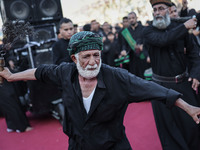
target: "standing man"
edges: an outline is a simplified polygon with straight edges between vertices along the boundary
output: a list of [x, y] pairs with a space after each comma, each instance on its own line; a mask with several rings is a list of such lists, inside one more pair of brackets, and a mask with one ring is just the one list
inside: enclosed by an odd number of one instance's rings
[[124, 115], [129, 104], [133, 102], [139, 102], [149, 100], [156, 100], [166, 104], [167, 106], [172, 107], [174, 104], [186, 111], [193, 118], [196, 123], [199, 123], [200, 108], [189, 105], [180, 98], [181, 94], [173, 90], [167, 89], [155, 83], [146, 81], [131, 74], [126, 70], [118, 68], [113, 68], [104, 64], [101, 65], [101, 52], [103, 44], [99, 35], [89, 32], [83, 31], [85, 32], [80, 32], [72, 36], [69, 46], [69, 52], [74, 63], [63, 63], [59, 66], [53, 65], [43, 65], [36, 69], [32, 69], [19, 73], [13, 74], [7, 69], [0, 73], [0, 76], [2, 76], [9, 81], [26, 80], [40, 80], [46, 83], [50, 83], [62, 87], [63, 89], [62, 95], [65, 108], [65, 114], [63, 130], [69, 137], [69, 150], [132, 150], [125, 133], [125, 128], [123, 125]]
[[[128, 41], [128, 40], [130, 37], [128, 36], [129, 34], [127, 34], [123, 35], [123, 45], [123, 49], [121, 53], [121, 56], [127, 55], [127, 53], [128, 53], [130, 57], [129, 68], [128, 67], [129, 72], [130, 72], [142, 78], [144, 78], [144, 70], [147, 69], [147, 65], [145, 57], [143, 58], [140, 57], [140, 56], [143, 51], [143, 36], [142, 34], [144, 27], [143, 25], [137, 22], [137, 16], [135, 12], [131, 12], [128, 14], [128, 18], [129, 26], [127, 31], [130, 33], [131, 38], [137, 43], [136, 44], [133, 48]], [[122, 33], [123, 34], [123, 30]], [[134, 49], [136, 50], [133, 50]]]
[[122, 19], [122, 24], [123, 26], [121, 30], [119, 31], [118, 36], [118, 41], [120, 50], [121, 50], [125, 49], [121, 47], [124, 45], [122, 43], [123, 39], [122, 41], [123, 38], [121, 33], [124, 29], [129, 27], [128, 17], [126, 16], [125, 15]]
[[66, 51], [69, 43], [69, 41], [71, 37], [74, 33], [74, 26], [71, 20], [67, 18], [62, 18], [59, 23], [59, 31], [61, 38], [56, 42], [54, 44], [52, 48], [53, 54], [53, 63], [58, 65], [63, 62], [72, 62], [72, 61], [69, 55]]
[[180, 17], [186, 17], [196, 15], [196, 13], [195, 9], [189, 9], [188, 6], [188, 1], [186, 0], [182, 0], [182, 7], [180, 13]]
[[90, 31], [99, 35], [102, 37], [104, 36], [102, 29], [101, 30], [100, 25], [96, 20], [92, 20], [90, 24], [91, 26]]
[[[196, 94], [200, 79], [198, 75], [200, 70], [200, 58], [198, 54], [198, 50], [196, 45], [193, 41], [192, 36], [188, 34], [188, 30], [196, 27], [196, 19], [191, 19], [184, 23], [170, 22], [169, 9], [171, 5], [171, 0], [150, 0], [153, 8], [153, 17], [154, 17], [152, 25], [145, 28], [144, 33], [144, 45], [148, 48], [149, 54], [151, 60], [151, 64], [153, 72], [152, 79], [159, 84], [168, 88], [171, 88], [183, 94], [182, 98], [191, 105], [198, 106], [197, 94]], [[159, 136], [162, 144], [163, 150], [200, 150], [200, 130], [199, 126], [194, 123], [182, 110], [175, 108], [170, 110], [164, 105], [155, 101], [152, 101], [152, 105], [155, 119]], [[188, 73], [188, 63], [191, 67]], [[183, 50], [186, 46], [186, 51]]]

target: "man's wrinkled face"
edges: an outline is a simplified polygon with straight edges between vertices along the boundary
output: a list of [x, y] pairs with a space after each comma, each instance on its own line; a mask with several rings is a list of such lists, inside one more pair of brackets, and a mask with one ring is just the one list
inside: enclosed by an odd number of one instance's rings
[[59, 30], [62, 37], [67, 40], [68, 38], [69, 40], [74, 33], [74, 27], [72, 22], [67, 22], [69, 23], [64, 23], [61, 25]]
[[100, 50], [89, 50], [85, 51], [82, 51], [77, 54], [75, 54], [75, 59], [76, 57], [75, 63], [76, 63], [79, 74], [83, 77], [89, 79], [96, 77], [98, 75], [101, 65], [101, 54]]
[[153, 18], [154, 16], [153, 22], [153, 26], [159, 29], [166, 29], [169, 24], [171, 23], [169, 13], [168, 7], [164, 4], [156, 4], [158, 5], [154, 5], [153, 8]]

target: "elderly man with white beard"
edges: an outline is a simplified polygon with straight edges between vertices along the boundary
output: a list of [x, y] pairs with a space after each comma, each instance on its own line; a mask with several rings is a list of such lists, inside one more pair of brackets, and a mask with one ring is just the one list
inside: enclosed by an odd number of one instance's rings
[[[146, 27], [143, 33], [144, 37], [144, 45], [148, 50], [151, 62], [153, 72], [152, 77], [153, 81], [167, 88], [171, 88], [183, 94], [182, 99], [190, 104], [195, 106], [199, 106], [200, 101], [197, 97], [200, 78], [199, 79], [200, 69], [200, 57], [198, 53], [199, 47], [195, 43], [193, 37], [187, 32], [191, 29], [196, 27], [196, 19], [191, 19], [184, 23], [171, 22], [169, 14], [169, 9], [171, 5], [171, 0], [149, 0], [153, 8], [153, 21], [152, 26]], [[163, 150], [200, 150], [200, 127], [193, 122], [181, 109], [175, 108], [170, 110], [164, 105], [155, 101], [152, 101], [152, 105], [157, 128], [158, 133], [162, 144]], [[186, 50], [183, 49], [186, 47]]]
[[125, 132], [125, 128], [123, 124], [124, 115], [129, 103], [151, 100], [156, 100], [164, 104], [170, 108], [175, 105], [181, 108], [191, 116], [198, 125], [199, 123], [200, 108], [188, 104], [181, 99], [181, 94], [173, 90], [165, 88], [155, 83], [144, 80], [133, 75], [126, 70], [118, 68], [114, 68], [104, 64], [101, 64], [101, 51], [103, 46], [102, 39], [95, 33], [83, 31], [76, 34], [71, 37], [68, 50], [74, 63], [63, 63], [58, 66], [56, 65], [42, 65], [35, 69], [26, 70], [26, 71], [13, 74], [6, 68], [0, 74], [2, 76], [9, 81], [28, 80], [40, 80], [44, 82], [53, 84], [62, 88], [62, 96], [65, 109], [65, 114], [63, 126], [63, 130], [69, 138], [69, 150], [130, 150], [132, 149], [127, 139]]

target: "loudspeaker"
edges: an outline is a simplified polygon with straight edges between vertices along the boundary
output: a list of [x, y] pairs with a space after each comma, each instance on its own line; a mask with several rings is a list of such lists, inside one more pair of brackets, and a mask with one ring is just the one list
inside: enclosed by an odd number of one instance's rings
[[1, 0], [0, 6], [1, 8], [1, 14], [3, 23], [4, 23], [9, 20], [13, 21], [14, 20], [22, 20], [30, 22], [34, 21], [35, 16], [32, 8], [33, 7], [32, 2], [31, 0]]
[[61, 4], [60, 0], [0, 0], [1, 1], [0, 5], [1, 9], [1, 14], [3, 22], [4, 23], [8, 20], [14, 21], [15, 20], [22, 20], [27, 21], [31, 23], [35, 24], [43, 22], [57, 22], [63, 17]]
[[53, 43], [57, 40], [56, 29], [56, 25], [53, 23], [49, 24], [44, 24], [38, 25], [34, 25], [34, 29], [35, 35], [29, 38], [29, 39], [32, 43], [35, 42], [38, 44], [39, 44], [38, 49], [42, 49], [49, 48], [52, 44]]
[[35, 6], [34, 11], [35, 9], [35, 15], [36, 17], [34, 21], [36, 22], [51, 21], [51, 22], [54, 21], [58, 21], [63, 17], [61, 4], [60, 0], [35, 0]]
[[47, 49], [46, 51], [44, 50], [42, 51], [35, 52], [37, 53], [35, 54], [33, 60], [34, 58], [34, 63], [35, 67], [37, 67], [42, 64], [53, 64], [53, 58], [52, 51], [50, 50], [48, 51]]

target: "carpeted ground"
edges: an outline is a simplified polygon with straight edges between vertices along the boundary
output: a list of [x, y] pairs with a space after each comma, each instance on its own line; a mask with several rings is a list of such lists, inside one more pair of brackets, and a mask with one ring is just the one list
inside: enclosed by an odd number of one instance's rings
[[[6, 128], [6, 124], [4, 118], [0, 118], [0, 150], [67, 150], [68, 144], [67, 140], [67, 136], [62, 132], [62, 127], [58, 120], [55, 119], [50, 116], [34, 116], [29, 113], [29, 119], [31, 124], [34, 129], [31, 131], [23, 133], [7, 133]], [[162, 150], [156, 129], [151, 106], [150, 102], [143, 102], [141, 103], [137, 103], [129, 105], [125, 118], [124, 122], [126, 129], [127, 136], [131, 144], [133, 150]]]

